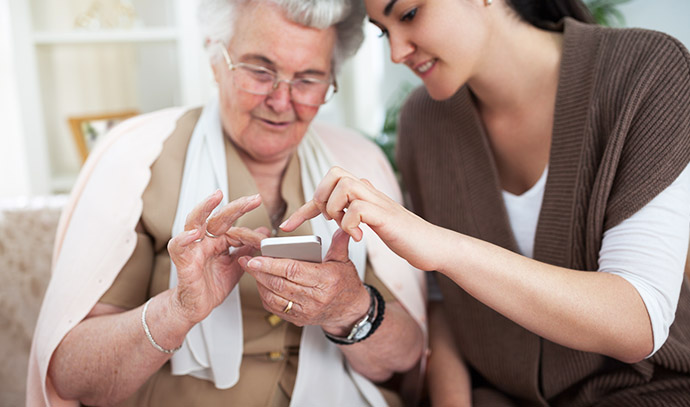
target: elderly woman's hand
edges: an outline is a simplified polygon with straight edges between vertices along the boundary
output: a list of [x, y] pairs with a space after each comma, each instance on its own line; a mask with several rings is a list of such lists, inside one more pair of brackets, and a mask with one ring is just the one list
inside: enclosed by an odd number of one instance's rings
[[[266, 257], [242, 257], [239, 262], [248, 273], [255, 277], [258, 289], [265, 309], [299, 326], [310, 325], [319, 325], [326, 331], [335, 335], [345, 335], [352, 326], [367, 312], [370, 302], [370, 297], [359, 278], [355, 268], [348, 258], [348, 246], [349, 236], [340, 229], [333, 236], [332, 244], [322, 264]], [[288, 308], [289, 301], [294, 303]]]
[[217, 191], [193, 209], [186, 219], [185, 231], [174, 237], [168, 244], [168, 252], [177, 269], [178, 284], [174, 289], [173, 306], [184, 320], [194, 324], [202, 320], [217, 306], [221, 304], [237, 283], [244, 271], [236, 262], [239, 257], [249, 254], [255, 249], [260, 247], [260, 241], [268, 235], [268, 229], [261, 228], [254, 231], [246, 228], [231, 227], [233, 223], [242, 215], [258, 207], [262, 203], [259, 195], [243, 197], [229, 203], [219, 210], [213, 217], [208, 218], [221, 201], [223, 192]]
[[313, 199], [305, 204], [294, 213], [281, 225], [281, 229], [287, 232], [293, 231], [305, 221], [321, 214], [328, 219], [334, 219], [342, 229], [356, 240], [361, 240], [363, 233], [359, 226], [363, 222], [375, 232], [388, 247], [415, 267], [421, 270], [436, 270], [435, 258], [430, 258], [429, 254], [434, 252], [432, 245], [437, 241], [442, 230], [409, 211], [373, 186], [368, 180], [357, 178], [340, 167], [332, 167], [316, 189]]

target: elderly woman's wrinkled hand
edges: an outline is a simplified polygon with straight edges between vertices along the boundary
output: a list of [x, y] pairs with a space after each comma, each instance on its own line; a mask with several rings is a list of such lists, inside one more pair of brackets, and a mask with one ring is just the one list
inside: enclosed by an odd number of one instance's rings
[[255, 230], [231, 226], [235, 221], [244, 214], [258, 207], [262, 203], [259, 195], [243, 197], [229, 203], [209, 218], [222, 199], [222, 192], [217, 191], [195, 207], [186, 219], [185, 231], [174, 237], [168, 244], [168, 252], [177, 269], [178, 284], [175, 288], [174, 306], [183, 318], [191, 323], [196, 323], [202, 320], [217, 306], [224, 300], [237, 283], [244, 271], [237, 263], [237, 258], [248, 254], [260, 246], [260, 241], [268, 235], [266, 227]]
[[254, 276], [265, 309], [298, 326], [311, 325], [319, 325], [332, 334], [341, 335], [366, 313], [370, 302], [370, 297], [359, 278], [355, 268], [348, 258], [348, 246], [349, 236], [340, 229], [334, 234], [332, 243], [323, 263], [314, 263], [266, 257], [242, 257], [239, 261], [245, 271]]

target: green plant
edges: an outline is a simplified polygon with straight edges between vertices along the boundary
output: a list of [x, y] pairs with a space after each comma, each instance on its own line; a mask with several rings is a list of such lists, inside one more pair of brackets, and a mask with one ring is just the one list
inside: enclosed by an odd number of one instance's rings
[[632, 0], [584, 0], [587, 6], [598, 24], [606, 26], [625, 26], [625, 18], [618, 8], [622, 4], [627, 3]]

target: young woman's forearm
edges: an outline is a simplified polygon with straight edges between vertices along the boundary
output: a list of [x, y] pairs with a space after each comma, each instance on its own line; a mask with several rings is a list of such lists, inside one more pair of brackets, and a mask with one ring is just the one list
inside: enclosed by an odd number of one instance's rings
[[634, 287], [621, 277], [607, 273], [577, 271], [545, 264], [514, 253], [489, 243], [437, 227], [439, 249], [436, 253], [437, 270], [449, 277], [478, 300], [531, 331], [554, 342], [574, 349], [604, 354], [628, 363], [640, 361], [653, 350], [652, 327], [643, 301]]

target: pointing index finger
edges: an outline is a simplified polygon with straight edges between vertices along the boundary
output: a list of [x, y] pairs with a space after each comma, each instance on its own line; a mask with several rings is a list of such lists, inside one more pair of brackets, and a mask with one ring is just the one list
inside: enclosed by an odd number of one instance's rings
[[321, 214], [320, 210], [315, 203], [314, 200], [310, 200], [297, 210], [284, 222], [279, 226], [282, 231], [288, 232], [292, 232], [303, 223], [308, 220], [313, 218]]

